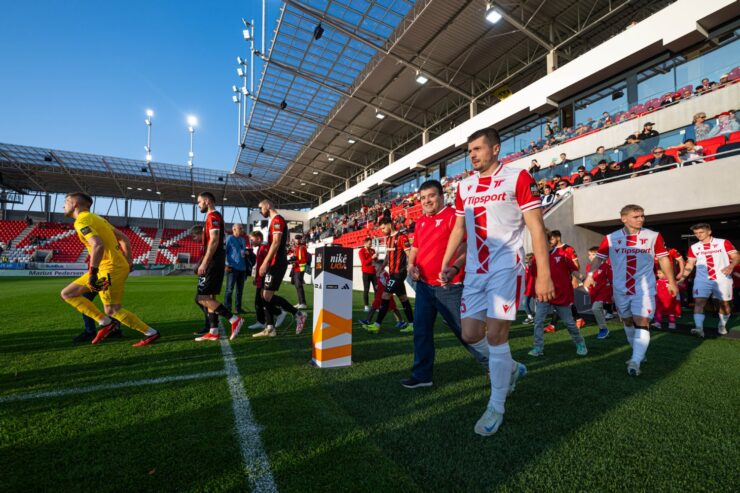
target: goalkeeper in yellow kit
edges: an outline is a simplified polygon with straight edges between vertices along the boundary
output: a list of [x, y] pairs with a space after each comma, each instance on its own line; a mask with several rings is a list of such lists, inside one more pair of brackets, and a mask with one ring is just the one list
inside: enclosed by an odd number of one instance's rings
[[[65, 216], [75, 219], [74, 226], [80, 240], [90, 253], [89, 272], [74, 281], [62, 290], [61, 298], [83, 314], [97, 321], [100, 327], [91, 344], [97, 344], [118, 328], [121, 323], [144, 334], [144, 338], [133, 345], [138, 346], [145, 346], [159, 339], [160, 333], [143, 322], [135, 315], [122, 307], [125, 282], [132, 268], [131, 247], [128, 238], [104, 219], [90, 212], [93, 200], [89, 195], [79, 192], [66, 194], [64, 208]], [[82, 295], [88, 291], [98, 292], [104, 305], [105, 313], [102, 312], [91, 302]]]

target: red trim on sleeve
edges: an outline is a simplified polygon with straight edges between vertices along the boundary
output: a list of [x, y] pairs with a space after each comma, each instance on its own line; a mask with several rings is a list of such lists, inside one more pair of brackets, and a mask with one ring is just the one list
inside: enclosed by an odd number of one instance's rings
[[727, 250], [728, 255], [732, 254], [736, 252], [736, 250], [732, 243], [728, 240], [724, 240], [724, 245], [726, 252]]
[[465, 216], [464, 209], [464, 205], [460, 194], [460, 190], [463, 182], [460, 182], [457, 187], [455, 201], [455, 216]]
[[693, 245], [689, 248], [687, 255], [687, 259], [691, 259], [696, 257], [695, 256], [694, 253], [693, 248], [694, 250]]
[[668, 251], [665, 247], [664, 241], [661, 234], [658, 233], [655, 241], [654, 250], [656, 258], [660, 258], [664, 257], [668, 255]]
[[515, 197], [519, 206], [522, 211], [530, 210], [537, 207], [541, 207], [541, 202], [538, 190], [537, 185], [532, 176], [525, 170], [521, 170], [517, 178], [515, 189]]
[[608, 258], [609, 254], [609, 245], [608, 236], [605, 236], [602, 240], [601, 244], [600, 245], [596, 254], [596, 256], [602, 259], [604, 259]]

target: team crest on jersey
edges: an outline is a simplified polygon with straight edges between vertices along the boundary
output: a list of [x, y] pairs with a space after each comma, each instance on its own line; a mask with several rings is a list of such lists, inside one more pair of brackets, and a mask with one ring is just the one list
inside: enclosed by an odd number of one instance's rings
[[559, 263], [561, 259], [560, 257], [555, 257], [556, 264], [557, 263]]
[[472, 184], [468, 184], [466, 190], [469, 192], [472, 188]]
[[278, 223], [276, 222], [273, 227], [273, 229], [279, 231], [280, 229], [280, 223]]
[[441, 224], [442, 220], [443, 219], [436, 219], [435, 222], [435, 227], [437, 227]]
[[217, 227], [219, 226], [219, 222], [218, 219], [212, 219], [211, 224], [212, 226]]
[[532, 183], [530, 186], [530, 191], [533, 197], [539, 197], [540, 195], [540, 193], [539, 188], [538, 188], [536, 183]]
[[497, 188], [503, 184], [505, 180], [501, 179], [497, 179], [499, 180], [494, 180], [494, 188]]
[[618, 244], [621, 244], [622, 242], [621, 238], [620, 240], [619, 238], [617, 241]]
[[504, 304], [503, 307], [505, 313], [509, 311], [510, 305], [506, 304]]
[[640, 239], [642, 245], [645, 245], [648, 241], [648, 239]]

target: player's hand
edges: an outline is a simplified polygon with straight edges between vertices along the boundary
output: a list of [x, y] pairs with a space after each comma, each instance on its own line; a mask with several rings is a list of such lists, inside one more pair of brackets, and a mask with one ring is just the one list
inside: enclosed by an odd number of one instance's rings
[[587, 277], [583, 282], [583, 287], [588, 290], [589, 289], [594, 286], [595, 282], [592, 276], [587, 276]]
[[260, 277], [264, 277], [266, 275], [268, 268], [267, 263], [265, 262], [263, 262], [258, 271]]
[[731, 276], [731, 275], [733, 271], [733, 267], [729, 265], [721, 269], [721, 273], [726, 276]]
[[233, 268], [227, 265], [226, 267], [225, 265], [225, 271], [228, 272], [232, 272]]
[[678, 295], [679, 291], [677, 286], [675, 282], [669, 282], [667, 288], [670, 294], [674, 297]]
[[417, 266], [413, 265], [414, 266], [409, 266], [407, 270], [408, 275], [415, 281], [419, 281], [420, 274], [419, 270]]
[[445, 266], [440, 273], [439, 278], [441, 284], [446, 285], [453, 279], [457, 272], [457, 268], [453, 266]]
[[555, 290], [553, 282], [550, 276], [538, 276], [535, 283], [535, 289], [536, 295], [538, 300], [542, 302], [548, 302], [555, 297]]
[[679, 283], [683, 281], [684, 279], [683, 272], [681, 272], [676, 278], [676, 283]]
[[198, 276], [205, 276], [206, 272], [206, 267], [205, 263], [201, 262], [196, 271]]

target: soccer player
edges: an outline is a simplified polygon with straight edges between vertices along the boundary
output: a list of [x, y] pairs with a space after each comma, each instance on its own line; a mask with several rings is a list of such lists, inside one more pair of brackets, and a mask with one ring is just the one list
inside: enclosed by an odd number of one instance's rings
[[[606, 324], [608, 318], [604, 306], [612, 303], [613, 294], [612, 289], [613, 276], [609, 260], [606, 260], [593, 274], [594, 284], [588, 289], [590, 300], [592, 304], [592, 311], [599, 327], [597, 338], [602, 340], [608, 337], [610, 333]], [[594, 246], [588, 249], [589, 264], [586, 267], [586, 277], [590, 272], [591, 267], [590, 263], [595, 259], [599, 246]]]
[[[259, 267], [263, 263], [268, 251], [267, 244], [263, 242], [263, 234], [256, 230], [251, 233], [250, 237], [252, 245], [256, 245], [257, 249], [255, 257], [255, 274], [253, 283], [256, 288], [255, 293], [255, 310], [257, 321], [248, 327], [251, 330], [255, 330], [264, 329], [265, 325], [265, 302], [262, 296], [262, 292], [264, 281], [264, 277], [259, 275]], [[273, 317], [277, 317], [276, 322], [277, 328], [282, 324], [282, 320], [287, 316], [286, 312], [277, 309], [273, 306]]]
[[[578, 287], [578, 270], [580, 270], [580, 263], [575, 249], [562, 241], [562, 233], [558, 230], [552, 230], [548, 236], [551, 249], [552, 247], [556, 248], [561, 251], [563, 255], [571, 260], [577, 269], [572, 274], [572, 286], [574, 289]], [[585, 326], [585, 320], [580, 316], [574, 303], [570, 305], [571, 313], [579, 330]], [[555, 310], [551, 324], [554, 327], [559, 317], [559, 311]]]
[[433, 334], [435, 322], [438, 314], [443, 318], [456, 337], [478, 362], [486, 369], [488, 368], [488, 347], [484, 337], [484, 327], [481, 322], [475, 338], [476, 347], [469, 346], [462, 338], [460, 311], [464, 274], [462, 270], [465, 260], [465, 245], [461, 243], [457, 255], [452, 260], [450, 265], [456, 272], [453, 278], [444, 284], [440, 280], [441, 265], [439, 261], [444, 255], [447, 245], [447, 241], [456, 221], [454, 208], [445, 206], [442, 185], [436, 180], [430, 180], [423, 183], [418, 190], [423, 213], [416, 223], [414, 241], [408, 257], [407, 273], [416, 283], [415, 311], [416, 315], [413, 332], [414, 342], [414, 360], [410, 378], [405, 379], [400, 383], [407, 388], [428, 387], [432, 385], [432, 377], [435, 353]]
[[287, 250], [288, 237], [287, 224], [283, 217], [279, 215], [272, 201], [265, 199], [258, 204], [262, 216], [269, 219], [267, 246], [267, 253], [264, 260], [259, 267], [258, 273], [263, 279], [262, 297], [265, 302], [264, 310], [266, 323], [265, 329], [252, 337], [273, 337], [277, 335], [273, 313], [278, 306], [295, 317], [296, 323], [296, 334], [300, 334], [303, 330], [307, 317], [305, 313], [295, 308], [286, 300], [276, 294], [288, 269]]
[[369, 289], [371, 285], [375, 291], [375, 268], [373, 264], [378, 257], [376, 252], [371, 246], [372, 242], [372, 238], [369, 236], [365, 238], [363, 247], [358, 252], [360, 260], [362, 273], [364, 310], [366, 312], [370, 312], [369, 301]]
[[234, 314], [215, 298], [220, 293], [223, 282], [225, 271], [226, 254], [224, 244], [224, 224], [222, 216], [216, 209], [214, 195], [209, 192], [201, 192], [197, 198], [197, 203], [201, 212], [206, 214], [205, 223], [202, 234], [202, 255], [196, 270], [198, 277], [197, 300], [199, 304], [207, 310], [210, 324], [209, 332], [197, 337], [195, 341], [216, 341], [220, 340], [219, 327], [219, 315], [229, 320], [231, 327], [230, 340], [235, 340], [244, 322], [242, 318]]
[[292, 253], [293, 261], [293, 267], [291, 275], [291, 279], [297, 293], [298, 303], [294, 307], [297, 309], [306, 309], [307, 307], [304, 287], [304, 274], [308, 261], [308, 252], [304, 241], [302, 235], [296, 235]]
[[362, 325], [364, 329], [373, 332], [378, 332], [388, 311], [390, 300], [394, 294], [398, 297], [404, 309], [407, 322], [398, 322], [395, 327], [403, 333], [413, 333], [413, 311], [407, 296], [404, 283], [407, 276], [408, 254], [412, 246], [407, 235], [400, 233], [390, 217], [383, 216], [380, 222], [380, 229], [385, 234], [387, 251], [383, 265], [389, 268], [390, 279], [381, 298], [381, 306], [377, 320], [374, 324]]
[[[376, 259], [372, 261], [372, 266], [376, 269], [376, 273], [375, 277], [376, 283], [374, 290], [375, 295], [373, 303], [371, 306], [366, 319], [360, 321], [361, 326], [375, 327], [371, 325], [375, 313], [381, 308], [382, 296], [390, 279], [389, 273], [385, 270], [384, 260]], [[393, 298], [389, 299], [389, 310], [393, 315], [397, 323], [402, 321], [401, 315], [397, 308], [397, 307]]]
[[680, 281], [689, 276], [692, 270], [696, 267], [696, 272], [693, 285], [694, 307], [694, 319], [695, 327], [690, 331], [694, 335], [704, 338], [704, 309], [709, 297], [712, 296], [720, 302], [718, 332], [721, 336], [727, 334], [726, 326], [732, 312], [731, 307], [733, 296], [733, 281], [732, 276], [733, 270], [740, 262], [740, 255], [730, 241], [713, 237], [710, 224], [705, 223], [698, 223], [690, 228], [699, 241], [691, 246], [687, 255], [688, 259], [683, 271], [679, 275], [678, 280]]
[[[550, 271], [555, 289], [555, 296], [547, 302], [538, 301], [535, 312], [534, 331], [534, 342], [533, 347], [528, 354], [535, 357], [544, 356], [544, 328], [545, 318], [552, 308], [564, 321], [573, 341], [576, 346], [576, 353], [580, 356], [587, 356], [587, 350], [585, 341], [578, 328], [571, 312], [571, 307], [574, 301], [574, 289], [571, 281], [573, 273], [577, 272], [578, 268], [570, 256], [566, 255], [564, 251], [556, 246], [551, 246], [549, 258]], [[536, 283], [538, 263], [534, 259], [530, 267]]]
[[[90, 212], [93, 200], [89, 195], [79, 192], [66, 194], [64, 206], [64, 216], [75, 219], [74, 226], [80, 240], [90, 253], [89, 272], [62, 289], [61, 298], [80, 312], [96, 321], [100, 327], [91, 344], [98, 344], [123, 324], [142, 333], [145, 337], [133, 346], [144, 346], [152, 343], [160, 338], [160, 333], [146, 324], [131, 312], [123, 308], [122, 303], [126, 279], [133, 267], [130, 244], [128, 237], [99, 216]], [[103, 303], [105, 313], [101, 312], [84, 294], [89, 292], [98, 292]]]
[[481, 341], [475, 339], [479, 333], [481, 322], [486, 321], [491, 393], [486, 410], [474, 427], [475, 432], [485, 436], [494, 434], [502, 424], [507, 394], [514, 388], [518, 378], [526, 374], [526, 367], [512, 359], [508, 340], [511, 323], [515, 318], [524, 280], [523, 251], [524, 224], [528, 227], [532, 238], [533, 253], [541, 269], [534, 287], [539, 301], [549, 301], [555, 294], [549, 270], [548, 249], [538, 189], [534, 180], [527, 171], [505, 166], [498, 161], [500, 138], [497, 130], [490, 128], [477, 131], [468, 137], [468, 151], [475, 174], [461, 181], [457, 188], [455, 203], [456, 219], [442, 262], [441, 280], [448, 283], [456, 274], [456, 268], [449, 264], [468, 233], [464, 285], [461, 303], [462, 333], [466, 342], [477, 347]]
[[629, 204], [623, 207], [620, 213], [623, 228], [606, 236], [600, 245], [584, 284], [588, 290], [596, 283], [593, 277], [603, 262], [609, 259], [612, 265], [613, 277], [613, 296], [617, 311], [623, 323], [628, 342], [632, 348], [632, 355], [628, 363], [627, 373], [632, 376], [640, 376], [640, 364], [645, 358], [650, 340], [649, 324], [655, 310], [656, 281], [654, 271], [654, 258], [658, 259], [659, 265], [668, 280], [668, 291], [675, 296], [678, 291], [675, 280], [672, 265], [661, 234], [643, 227], [645, 219], [644, 210], [640, 205]]

